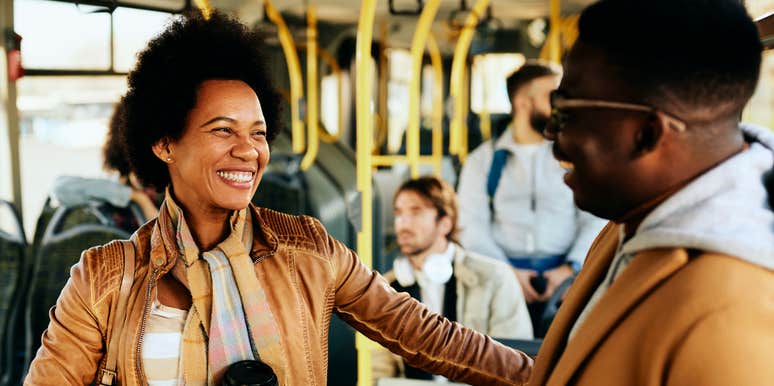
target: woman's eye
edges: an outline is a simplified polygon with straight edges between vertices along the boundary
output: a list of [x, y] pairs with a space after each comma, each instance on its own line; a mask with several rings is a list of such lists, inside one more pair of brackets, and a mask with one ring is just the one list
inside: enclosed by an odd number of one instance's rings
[[255, 137], [265, 137], [267, 135], [266, 131], [260, 130], [262, 131], [256, 131], [251, 134]]
[[220, 136], [226, 135], [231, 133], [231, 129], [226, 127], [220, 127], [212, 130], [212, 132], [218, 135], [222, 135]]

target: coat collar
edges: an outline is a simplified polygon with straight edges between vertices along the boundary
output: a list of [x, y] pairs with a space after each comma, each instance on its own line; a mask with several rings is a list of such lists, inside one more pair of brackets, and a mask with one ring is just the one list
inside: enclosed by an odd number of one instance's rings
[[[159, 269], [163, 275], [174, 267], [178, 257], [178, 252], [175, 247], [176, 243], [174, 239], [174, 235], [169, 235], [164, 232], [157, 219], [154, 223], [152, 228], [150, 240], [150, 259], [149, 264], [155, 269]], [[263, 213], [265, 209], [250, 204], [249, 208], [253, 218], [252, 222], [254, 235], [250, 255], [254, 261], [260, 258], [272, 256], [278, 249], [278, 239], [275, 233], [267, 222]]]
[[608, 290], [591, 311], [586, 320], [594, 323], [584, 323], [578, 328], [571, 343], [567, 343], [569, 333], [578, 317], [596, 289], [605, 277], [615, 254], [618, 241], [618, 226], [611, 223], [607, 226], [589, 253], [590, 258], [573, 285], [557, 315], [541, 348], [530, 384], [539, 385], [568, 385], [578, 370], [599, 344], [640, 301], [645, 296], [688, 262], [688, 253], [683, 249], [657, 249], [644, 251], [636, 255], [632, 262], [613, 283]]

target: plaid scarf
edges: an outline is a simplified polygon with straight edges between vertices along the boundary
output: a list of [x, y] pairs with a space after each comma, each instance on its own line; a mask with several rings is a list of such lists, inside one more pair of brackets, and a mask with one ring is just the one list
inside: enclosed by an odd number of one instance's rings
[[283, 356], [278, 329], [261, 284], [256, 276], [249, 253], [251, 249], [253, 236], [252, 219], [248, 208], [233, 212], [229, 221], [231, 232], [227, 238], [210, 251], [200, 253], [181, 211], [167, 189], [165, 201], [159, 216], [162, 237], [167, 248], [176, 252], [179, 259], [172, 271], [191, 292], [193, 304], [184, 328], [182, 350], [183, 371], [180, 384], [193, 385], [219, 385], [226, 368], [231, 364], [244, 359], [260, 359], [271, 366], [282, 381], [284, 371]]

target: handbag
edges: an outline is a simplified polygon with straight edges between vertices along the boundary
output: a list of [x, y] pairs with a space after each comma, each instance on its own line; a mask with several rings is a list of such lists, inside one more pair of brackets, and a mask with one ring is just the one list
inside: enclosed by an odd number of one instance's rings
[[135, 248], [133, 242], [129, 240], [122, 240], [123, 252], [124, 257], [123, 262], [123, 275], [119, 290], [119, 297], [115, 317], [112, 322], [113, 326], [112, 339], [108, 342], [106, 355], [104, 365], [99, 372], [99, 385], [106, 386], [110, 386], [114, 385], [117, 375], [117, 370], [118, 342], [126, 323], [126, 312], [128, 300], [135, 273]]

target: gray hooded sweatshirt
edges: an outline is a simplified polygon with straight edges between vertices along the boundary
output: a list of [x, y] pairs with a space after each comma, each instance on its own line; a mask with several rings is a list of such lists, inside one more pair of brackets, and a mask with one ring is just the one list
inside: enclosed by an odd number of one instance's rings
[[694, 180], [654, 209], [641, 223], [632, 238], [620, 244], [606, 277], [594, 293], [570, 332], [570, 339], [612, 283], [626, 269], [638, 251], [659, 248], [685, 248], [730, 255], [774, 271], [774, 210], [771, 203], [774, 193], [774, 133], [764, 128], [743, 124], [741, 128], [750, 147], [746, 150], [728, 159]]

